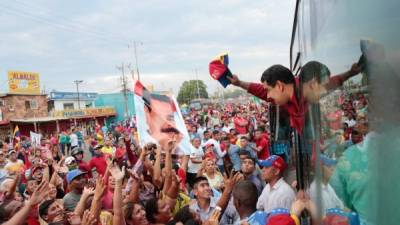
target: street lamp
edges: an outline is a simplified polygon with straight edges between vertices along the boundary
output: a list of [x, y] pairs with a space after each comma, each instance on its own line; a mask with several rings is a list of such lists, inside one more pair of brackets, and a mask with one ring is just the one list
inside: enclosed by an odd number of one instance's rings
[[75, 80], [74, 82], [76, 85], [77, 94], [78, 102], [78, 109], [80, 109], [80, 103], [79, 88], [79, 84], [80, 84], [84, 81], [82, 80]]

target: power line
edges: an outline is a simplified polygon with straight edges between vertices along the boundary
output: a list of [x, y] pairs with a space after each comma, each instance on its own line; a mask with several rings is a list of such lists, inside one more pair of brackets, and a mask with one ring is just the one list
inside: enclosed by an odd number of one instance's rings
[[86, 34], [95, 37], [104, 41], [110, 42], [121, 45], [125, 45], [128, 41], [122, 40], [117, 40], [107, 37], [95, 32], [87, 30], [84, 30], [87, 28], [70, 25], [68, 25], [51, 21], [46, 18], [35, 15], [29, 12], [24, 11], [15, 9], [11, 7], [1, 4], [0, 5], [1, 6], [0, 10], [3, 10], [3, 12], [21, 17], [27, 18], [43, 24], [46, 24], [54, 28], [57, 28], [66, 31], [78, 32]]
[[[55, 19], [63, 20], [71, 26], [82, 28], [87, 28], [87, 26], [82, 26], [85, 25], [81, 21], [77, 22], [70, 20], [70, 15], [64, 15], [59, 13], [54, 13], [54, 11], [49, 11], [47, 8], [41, 7], [37, 5], [29, 4], [26, 2], [16, 0], [12, 0], [12, 3], [16, 3], [19, 4], [18, 8], [19, 8], [23, 7], [30, 12], [35, 11], [44, 11], [48, 18], [51, 17], [51, 21], [55, 21]], [[93, 29], [91, 29], [90, 32], [95, 33], [99, 35], [103, 35], [115, 38], [120, 38], [120, 34], [114, 34], [110, 32], [106, 32]], [[32, 10], [32, 9], [36, 9], [37, 10]], [[30, 14], [33, 15], [35, 14]]]

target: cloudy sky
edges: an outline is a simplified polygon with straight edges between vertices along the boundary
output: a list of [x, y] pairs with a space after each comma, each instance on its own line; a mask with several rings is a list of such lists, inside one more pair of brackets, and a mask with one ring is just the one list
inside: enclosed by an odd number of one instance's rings
[[270, 65], [277, 63], [289, 65], [289, 46], [295, 1], [291, 0], [277, 0], [253, 1], [243, 0], [203, 1], [205, 0], [175, 1], [149, 0], [145, 1], [119, 0], [94, 0], [90, 1], [74, 0], [65, 1], [45, 0], [28, 1], [24, 0], [2, 0], [0, 4], [1, 39], [0, 46], [0, 92], [7, 92], [7, 70], [18, 70], [39, 72], [41, 77], [41, 85], [46, 90], [75, 91], [73, 80], [85, 80], [80, 88], [87, 91], [112, 92], [120, 90], [120, 72], [116, 67], [122, 63], [131, 64], [131, 68], [135, 69], [133, 48], [128, 48], [136, 40], [140, 74], [143, 83], [154, 85], [155, 89], [161, 90], [172, 89], [176, 94], [183, 80], [196, 79], [195, 70], [197, 69], [199, 78], [205, 82], [210, 92], [215, 91], [220, 85], [211, 79], [208, 73], [208, 62], [218, 54], [225, 51], [229, 53], [231, 70], [245, 80], [258, 81], [261, 73]]

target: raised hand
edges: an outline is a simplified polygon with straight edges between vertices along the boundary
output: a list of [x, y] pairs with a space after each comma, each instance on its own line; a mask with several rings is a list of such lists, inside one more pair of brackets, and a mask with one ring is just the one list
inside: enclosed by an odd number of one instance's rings
[[99, 176], [98, 176], [96, 180], [96, 186], [94, 195], [94, 199], [100, 199], [103, 195], [106, 188], [105, 183], [104, 185], [103, 177]]
[[219, 223], [219, 218], [221, 214], [221, 211], [219, 210], [214, 210], [211, 215], [203, 224], [204, 225], [218, 225]]
[[359, 63], [356, 63], [352, 64], [352, 65], [349, 71], [350, 75], [353, 76], [359, 74], [361, 71], [362, 70], [360, 65], [357, 64]]
[[93, 187], [84, 187], [84, 189], [82, 195], [89, 196], [94, 195], [95, 193], [95, 188]]
[[38, 205], [48, 194], [50, 192], [49, 185], [48, 187], [49, 183], [47, 181], [43, 181], [36, 189], [31, 196], [27, 203], [28, 204], [32, 206]]
[[305, 208], [306, 210], [307, 201], [308, 201], [305, 193], [303, 190], [299, 190], [296, 196], [296, 200], [292, 203], [291, 210], [292, 214], [293, 214], [297, 216], [301, 216], [300, 215]]
[[232, 75], [232, 77], [228, 76], [227, 77], [233, 85], [238, 86], [240, 82], [240, 81], [237, 75]]
[[109, 171], [113, 177], [114, 177], [116, 181], [122, 181], [125, 175], [125, 167], [122, 168], [122, 172], [121, 169], [117, 166], [115, 165], [111, 167]]
[[91, 210], [86, 210], [83, 215], [81, 223], [83, 225], [95, 225], [97, 223], [97, 219], [94, 214], [89, 211]]
[[244, 179], [244, 178], [243, 174], [239, 173], [237, 173], [233, 175], [233, 171], [232, 171], [229, 178], [226, 176], [224, 176], [224, 186], [228, 191], [232, 191], [235, 184]]

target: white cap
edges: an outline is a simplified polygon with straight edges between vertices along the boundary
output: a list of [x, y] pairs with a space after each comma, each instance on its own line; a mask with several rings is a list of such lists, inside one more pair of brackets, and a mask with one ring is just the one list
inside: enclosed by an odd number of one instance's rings
[[74, 157], [70, 156], [66, 158], [64, 163], [65, 165], [69, 165], [76, 161]]

